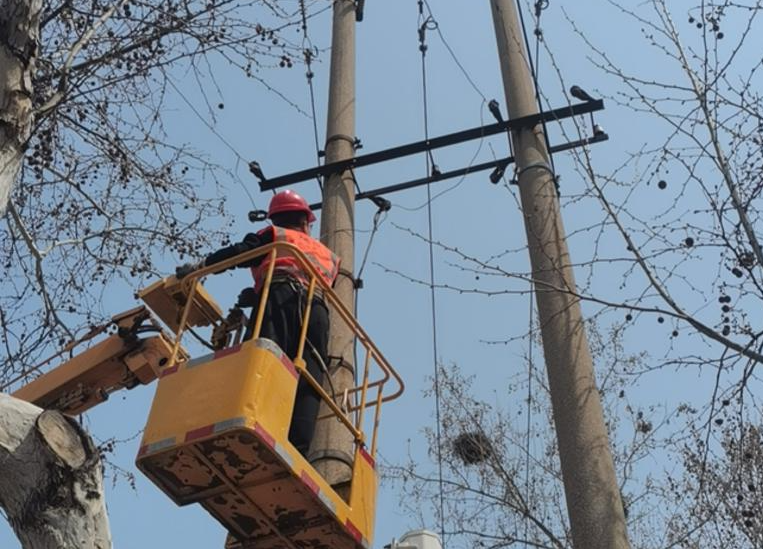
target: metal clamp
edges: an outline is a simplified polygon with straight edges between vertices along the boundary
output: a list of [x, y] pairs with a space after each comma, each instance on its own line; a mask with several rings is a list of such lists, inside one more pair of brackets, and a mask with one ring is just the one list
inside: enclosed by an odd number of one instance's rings
[[347, 278], [351, 281], [353, 288], [357, 290], [362, 288], [363, 284], [362, 280], [358, 278], [354, 278], [353, 273], [350, 271], [341, 267], [340, 267], [337, 275]]
[[319, 151], [319, 157], [325, 157], [328, 145], [334, 141], [345, 141], [351, 144], [354, 151], [356, 151], [363, 148], [362, 142], [358, 137], [354, 137], [344, 134], [334, 134], [327, 139], [323, 150]]
[[354, 463], [352, 456], [346, 452], [336, 449], [325, 449], [311, 452], [307, 455], [307, 459], [312, 465], [319, 461], [330, 460], [340, 461], [350, 467], [352, 467]]
[[361, 22], [363, 21], [364, 13], [364, 8], [365, 0], [355, 0], [356, 18], [356, 22]]
[[511, 182], [512, 184], [519, 185], [519, 179], [524, 173], [532, 169], [542, 169], [548, 172], [551, 176], [554, 183], [557, 195], [558, 197], [560, 194], [559, 182], [560, 178], [546, 162], [541, 161], [530, 164], [517, 171], [515, 176]]
[[345, 134], [335, 134], [329, 137], [328, 137], [325, 144], [325, 148], [327, 148], [329, 144], [335, 141], [345, 141], [349, 143], [354, 147], [355, 146], [356, 138]]
[[329, 371], [331, 375], [332, 375], [341, 369], [345, 369], [354, 375], [355, 369], [352, 363], [345, 360], [343, 356], [329, 356]]
[[556, 174], [549, 165], [545, 162], [540, 161], [542, 162], [538, 162], [530, 164], [517, 171], [515, 178], [518, 180], [523, 174], [531, 169], [540, 168], [538, 169], [543, 169], [550, 173], [556, 179]]

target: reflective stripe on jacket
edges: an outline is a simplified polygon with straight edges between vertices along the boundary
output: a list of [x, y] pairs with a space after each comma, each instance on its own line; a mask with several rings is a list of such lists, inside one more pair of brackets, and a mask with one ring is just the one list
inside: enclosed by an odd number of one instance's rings
[[[273, 242], [285, 242], [293, 245], [299, 249], [305, 256], [329, 287], [333, 285], [339, 271], [339, 258], [319, 241], [300, 231], [274, 226], [262, 230], [259, 235], [269, 230], [273, 230]], [[300, 266], [296, 258], [287, 250], [278, 249], [274, 271], [274, 275], [286, 275], [292, 277], [306, 286], [309, 284], [309, 277]], [[270, 261], [270, 256], [266, 255], [260, 265], [252, 268], [252, 272], [255, 282], [255, 288], [259, 290], [263, 285]]]

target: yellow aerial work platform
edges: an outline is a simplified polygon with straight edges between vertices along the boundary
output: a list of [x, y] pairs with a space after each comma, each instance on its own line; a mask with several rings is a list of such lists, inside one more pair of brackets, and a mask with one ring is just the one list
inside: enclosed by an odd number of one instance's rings
[[[298, 249], [286, 243], [276, 243], [191, 274], [181, 282], [185, 304], [179, 312], [165, 306], [174, 302], [165, 295], [172, 284], [156, 284], [147, 290], [146, 303], [161, 303], [165, 309], [154, 313], [177, 321], [176, 346], [178, 350], [187, 322], [202, 310], [213, 310], [209, 296], [196, 291], [200, 277], [268, 253], [272, 257], [258, 307], [253, 314], [253, 338], [241, 342], [241, 323], [223, 319], [213, 331], [214, 352], [188, 361], [177, 352], [159, 373], [158, 385], [137, 459], [137, 466], [177, 504], [199, 503], [230, 532], [227, 549], [351, 549], [370, 548], [373, 535], [377, 482], [375, 460], [377, 432], [382, 404], [400, 395], [403, 389], [402, 381], [355, 320]], [[302, 355], [308, 326], [302, 326], [298, 355], [289, 358], [273, 341], [259, 337], [276, 257], [286, 254], [296, 258], [311, 276], [303, 317], [308, 320], [313, 295], [319, 291], [327, 305], [335, 311], [334, 322], [344, 322], [352, 329], [364, 353], [359, 385], [337, 395], [329, 395], [306, 370]], [[354, 438], [354, 455], [349, 493], [341, 497], [287, 439], [299, 376], [303, 376], [320, 394], [327, 410], [319, 420], [341, 422]], [[363, 425], [366, 408], [375, 408], [369, 428]], [[393, 390], [385, 391], [393, 381]]]

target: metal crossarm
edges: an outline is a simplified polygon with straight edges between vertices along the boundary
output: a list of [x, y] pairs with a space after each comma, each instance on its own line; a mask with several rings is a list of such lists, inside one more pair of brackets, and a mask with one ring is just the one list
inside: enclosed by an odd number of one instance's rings
[[[445, 172], [438, 173], [433, 175], [379, 188], [374, 190], [356, 193], [355, 200], [366, 199], [393, 193], [428, 184], [442, 181], [501, 167], [505, 167], [515, 162], [513, 155], [504, 158]], [[610, 138], [605, 132], [592, 137], [573, 141], [551, 147], [550, 153], [560, 152], [587, 145], [606, 141]], [[323, 202], [310, 203], [311, 210], [320, 210]]]
[[473, 128], [372, 153], [295, 172], [270, 179], [262, 179], [259, 184], [261, 191], [272, 190], [315, 178], [345, 171], [349, 169], [367, 166], [464, 142], [482, 138], [525, 127], [531, 127], [544, 122], [558, 121], [574, 116], [595, 112], [604, 109], [603, 100], [593, 100], [540, 113]]

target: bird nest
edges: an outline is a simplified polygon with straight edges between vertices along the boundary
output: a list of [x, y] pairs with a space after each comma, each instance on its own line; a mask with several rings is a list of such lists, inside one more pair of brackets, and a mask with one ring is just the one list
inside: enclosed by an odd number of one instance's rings
[[456, 456], [467, 465], [474, 465], [485, 461], [494, 455], [494, 448], [492, 443], [488, 437], [481, 431], [476, 431], [472, 432], [463, 432], [453, 439], [452, 444], [453, 450]]

